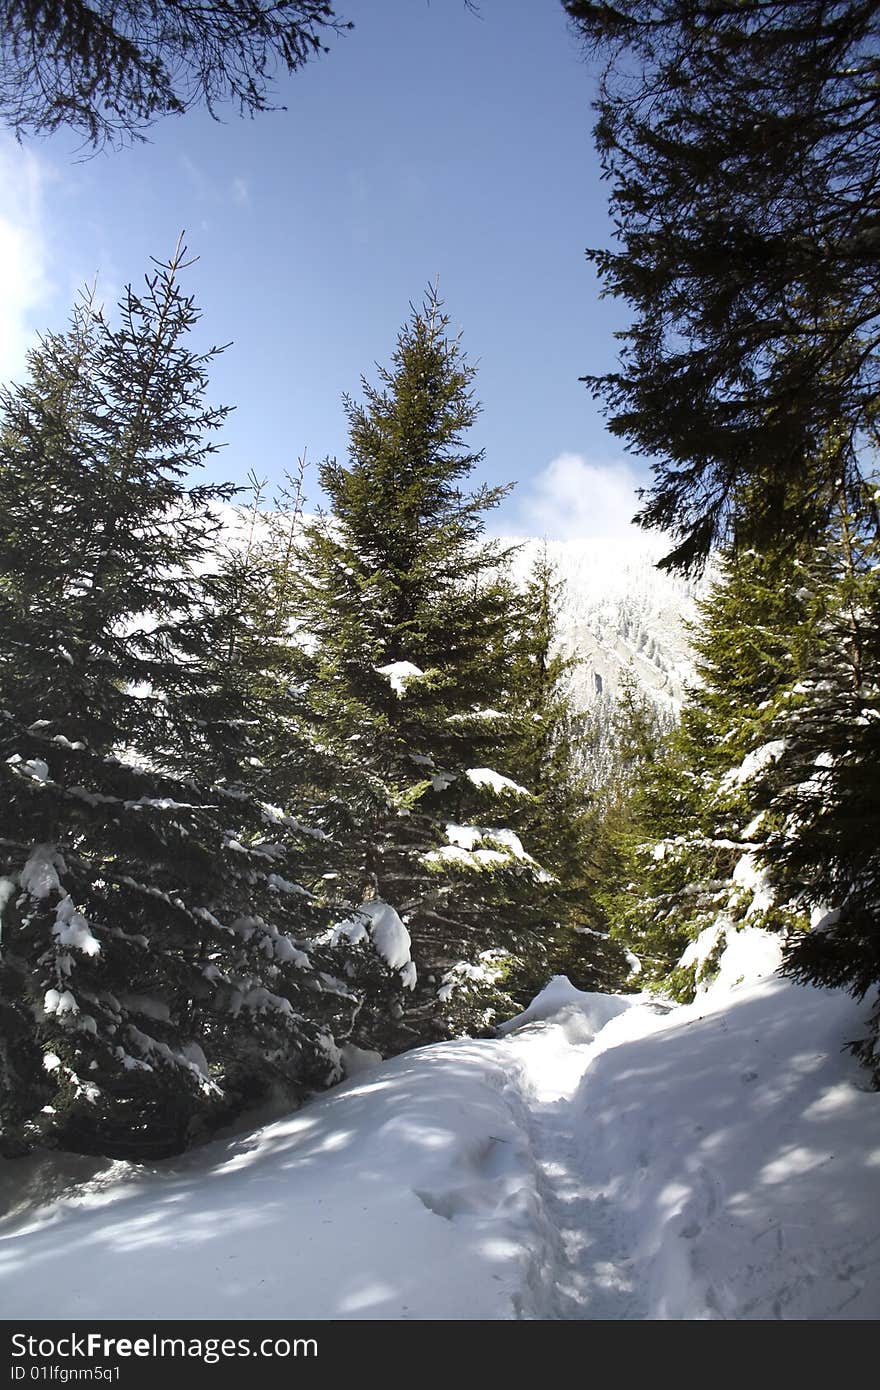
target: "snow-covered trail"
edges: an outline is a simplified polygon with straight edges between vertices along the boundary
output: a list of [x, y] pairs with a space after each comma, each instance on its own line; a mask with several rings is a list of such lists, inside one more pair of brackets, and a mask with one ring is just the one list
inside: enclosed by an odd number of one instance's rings
[[570, 1320], [638, 1318], [648, 1316], [635, 1277], [629, 1233], [619, 1211], [590, 1174], [584, 1162], [583, 1145], [571, 1130], [570, 1099], [562, 1096], [556, 1100], [536, 1103], [532, 1109], [530, 1134], [540, 1173], [540, 1189], [549, 1222], [557, 1236], [557, 1258], [553, 1275], [553, 1317]]
[[513, 1027], [507, 1027], [510, 1071], [515, 1076], [525, 1109], [525, 1124], [538, 1172], [538, 1186], [546, 1218], [553, 1232], [554, 1266], [550, 1274], [553, 1308], [546, 1315], [566, 1319], [613, 1319], [646, 1316], [632, 1268], [632, 1240], [626, 1221], [591, 1168], [588, 1138], [574, 1119], [574, 1101], [592, 1064], [613, 1032], [612, 1022], [633, 1007], [630, 1001], [612, 996], [584, 996], [560, 979], [552, 984]]
[[841, 1046], [860, 1033], [865, 1010], [838, 993], [801, 988], [764, 972], [766, 979], [724, 987], [685, 1009], [643, 999], [581, 994], [558, 980], [499, 1039], [438, 1044], [405, 1055], [364, 1073], [282, 1120], [154, 1168], [61, 1159], [0, 1164], [0, 1180], [18, 1205], [0, 1225], [0, 1311], [5, 1318], [646, 1319], [877, 1318], [880, 1312], [880, 1103]]
[[[684, 1009], [640, 1002], [612, 1017], [592, 1038], [577, 1035], [591, 1026], [587, 1002], [579, 1019], [577, 1001], [514, 1035], [521, 1090], [529, 1099], [531, 1143], [539, 1164], [545, 1212], [560, 1236], [561, 1261], [556, 1271], [558, 1316], [585, 1319], [877, 1318], [880, 1314], [880, 1095], [866, 1089], [865, 1077], [842, 1049], [860, 1030], [859, 1008], [839, 993], [801, 988], [777, 977], [749, 987], [721, 990]], [[561, 1070], [550, 1065], [553, 1054], [565, 1060]]]

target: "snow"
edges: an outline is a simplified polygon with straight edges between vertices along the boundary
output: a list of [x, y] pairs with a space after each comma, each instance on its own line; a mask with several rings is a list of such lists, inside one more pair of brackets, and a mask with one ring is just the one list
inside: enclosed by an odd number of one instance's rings
[[504, 847], [509, 856], [523, 861], [534, 862], [531, 857], [526, 853], [518, 836], [510, 829], [448, 823], [445, 828], [446, 835], [450, 847], [458, 847], [468, 852], [473, 852], [485, 840]]
[[56, 908], [56, 919], [53, 929], [53, 934], [61, 945], [73, 947], [88, 956], [97, 956], [101, 950], [100, 944], [93, 934], [88, 922], [82, 914], [76, 911], [73, 901], [69, 894], [64, 894]]
[[760, 865], [753, 854], [747, 853], [738, 860], [732, 875], [732, 882], [752, 896], [747, 912], [747, 916], [766, 911], [774, 905], [775, 897], [770, 870]]
[[446, 826], [447, 839], [450, 845], [459, 846], [464, 850], [471, 851], [476, 848], [483, 838], [483, 831], [480, 827], [468, 825], [463, 827], [449, 822]]
[[385, 677], [399, 699], [405, 695], [407, 686], [410, 681], [420, 678], [425, 674], [419, 667], [408, 661], [397, 661], [382, 667], [375, 667], [376, 673]]
[[373, 946], [391, 969], [401, 969], [410, 963], [411, 936], [396, 911], [390, 904], [382, 901], [375, 901], [362, 904], [358, 911], [368, 918]]
[[480, 849], [469, 851], [458, 845], [446, 845], [422, 855], [422, 862], [427, 866], [432, 868], [448, 864], [456, 864], [466, 868], [479, 870], [496, 868], [510, 864], [510, 855], [496, 849]]
[[[508, 958], [503, 950], [490, 949], [480, 953], [477, 962], [459, 961], [444, 973], [436, 996], [443, 1002], [448, 1002], [457, 990], [465, 990], [475, 985], [496, 983], [503, 978]], [[491, 1021], [491, 1015], [486, 1022]]]
[[565, 976], [554, 976], [525, 1011], [500, 1026], [498, 1032], [502, 1035], [507, 1035], [520, 1029], [531, 1023], [555, 1019], [557, 1026], [564, 1026], [569, 1019], [577, 1021], [578, 1040], [592, 1039], [606, 1024], [631, 1005], [625, 996], [584, 992], [575, 988]]
[[373, 1050], [361, 1048], [349, 1043], [342, 1046], [340, 1050], [346, 1077], [350, 1079], [369, 1071], [374, 1071], [376, 1067], [381, 1065], [383, 1060], [381, 1054]]
[[0, 876], [0, 939], [2, 939], [2, 925], [3, 913], [9, 900], [15, 896], [17, 885], [15, 879], [5, 876]]
[[33, 780], [39, 783], [45, 783], [50, 780], [49, 768], [47, 763], [43, 760], [38, 758], [30, 759], [22, 762], [17, 756], [7, 760], [11, 763], [17, 764], [17, 770], [26, 774]]
[[410, 959], [401, 967], [399, 971], [402, 987], [411, 991], [415, 989], [418, 979], [417, 968], [414, 961]]
[[697, 966], [697, 975], [713, 953], [722, 948], [717, 970], [706, 980], [697, 980], [697, 996], [704, 1002], [708, 999], [724, 998], [729, 991], [743, 983], [753, 984], [776, 973], [782, 964], [782, 940], [780, 936], [752, 926], [735, 927], [732, 923], [721, 918], [716, 924], [706, 927], [686, 949], [679, 960], [679, 967]]
[[458, 713], [448, 716], [446, 723], [466, 723], [472, 721], [494, 721], [506, 719], [507, 715], [500, 711], [490, 707], [484, 708], [475, 707], [469, 711]]
[[559, 976], [498, 1037], [433, 1044], [385, 1062], [346, 1046], [341, 1055], [350, 1079], [280, 1121], [152, 1167], [58, 1155], [0, 1163], [13, 1210], [0, 1227], [0, 1298], [6, 1319], [578, 1319], [875, 1319], [880, 1308], [880, 1208], [875, 1198], [880, 1154], [880, 1098], [843, 1045], [861, 1034], [872, 1000], [859, 1005], [841, 992], [800, 986], [773, 973], [769, 934], [752, 927], [728, 934], [719, 975], [706, 994], [687, 1007], [640, 996], [585, 995]]
[[63, 859], [54, 845], [48, 844], [41, 844], [34, 847], [20, 873], [20, 882], [22, 889], [34, 898], [45, 899], [51, 892], [62, 892], [58, 872], [64, 872], [66, 867]]
[[479, 788], [488, 788], [497, 795], [509, 794], [522, 797], [531, 797], [531, 792], [521, 785], [489, 768], [474, 768], [466, 770], [465, 774], [472, 783]]
[[124, 994], [119, 996], [119, 1003], [126, 1011], [137, 1013], [155, 1020], [166, 1022], [171, 1018], [170, 1008], [166, 1002], [150, 996], [131, 994]]
[[786, 742], [783, 738], [770, 741], [747, 754], [738, 767], [725, 774], [719, 785], [721, 792], [728, 792], [751, 781], [768, 767], [779, 760], [785, 751]]
[[209, 1078], [209, 1065], [205, 1054], [202, 1048], [196, 1042], [192, 1042], [185, 1045], [181, 1048], [181, 1055], [192, 1064], [203, 1077]]
[[288, 894], [294, 894], [307, 897], [312, 897], [311, 893], [301, 885], [286, 879], [278, 874], [273, 873], [268, 876], [267, 884], [270, 889]]
[[[411, 937], [406, 927], [393, 906], [381, 900], [360, 903], [354, 916], [336, 925], [333, 929], [331, 938], [334, 945], [343, 937], [355, 944], [369, 938], [377, 952], [392, 970], [407, 970], [406, 986], [411, 989], [416, 982], [408, 968], [411, 964]], [[412, 977], [412, 984], [407, 983]]]
[[79, 1012], [79, 1007], [73, 994], [69, 990], [62, 991], [52, 988], [45, 992], [43, 1007], [45, 1014], [63, 1016], [67, 1014], [75, 1014]]
[[817, 905], [811, 909], [810, 918], [810, 927], [812, 931], [824, 931], [837, 923], [840, 919], [840, 909], [830, 909], [825, 905]]

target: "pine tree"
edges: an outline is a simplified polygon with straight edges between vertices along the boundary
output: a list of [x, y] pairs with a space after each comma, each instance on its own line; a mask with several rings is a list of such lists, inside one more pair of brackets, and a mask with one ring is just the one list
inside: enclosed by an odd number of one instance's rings
[[773, 725], [781, 693], [808, 669], [815, 623], [807, 565], [787, 551], [774, 554], [730, 553], [723, 559], [692, 631], [700, 683], [690, 693], [678, 727], [657, 748], [645, 743], [642, 719], [631, 719], [640, 772], [615, 844], [618, 861], [605, 902], [616, 935], [641, 957], [647, 979], [660, 983], [678, 997], [689, 998], [698, 979], [712, 973], [713, 945], [721, 947], [725, 932], [746, 924], [785, 930], [798, 920], [787, 894], [778, 893], [757, 861], [771, 827], [758, 813], [755, 777], [781, 753]]
[[[784, 968], [800, 981], [847, 989], [860, 1000], [880, 983], [880, 858], [877, 851], [880, 811], [876, 772], [880, 763], [880, 597], [877, 538], [872, 515], [852, 516], [842, 507], [834, 532], [820, 552], [809, 580], [809, 598], [818, 617], [809, 667], [781, 693], [775, 725], [781, 755], [764, 772], [756, 789], [757, 802], [773, 828], [764, 845], [763, 859], [782, 893], [810, 913], [814, 930], [790, 937]], [[853, 1050], [870, 1067], [880, 1085], [880, 1010], [875, 1010], [869, 1037], [853, 1042]]]
[[581, 729], [570, 699], [570, 680], [577, 659], [560, 654], [557, 625], [563, 587], [545, 551], [535, 561], [524, 595], [525, 614], [513, 668], [519, 738], [517, 765], [533, 796], [523, 807], [520, 833], [546, 872], [536, 896], [531, 932], [520, 948], [507, 985], [518, 1001], [525, 1005], [553, 974], [566, 974], [578, 988], [612, 990], [622, 983], [628, 972], [622, 948], [608, 939], [597, 897], [597, 883], [593, 863], [600, 816], [598, 798], [589, 785], [586, 761], [579, 748]]
[[[744, 484], [761, 479], [767, 504], [750, 512], [751, 544], [773, 544], [787, 532], [808, 535], [824, 528], [840, 476], [854, 495], [874, 467], [878, 381], [880, 141], [878, 67], [880, 10], [874, 0], [744, 0], [707, 4], [686, 0], [563, 0], [578, 30], [604, 61], [597, 106], [596, 142], [609, 184], [618, 244], [589, 253], [607, 289], [632, 309], [618, 370], [586, 380], [609, 407], [612, 431], [655, 460], [655, 483], [645, 499], [642, 522], [668, 532], [675, 543], [667, 562], [684, 567], [700, 564], [714, 546], [728, 546], [739, 524], [738, 501]], [[844, 445], [817, 490], [811, 485], [828, 431], [844, 423]]]
[[296, 879], [297, 823], [253, 793], [248, 766], [215, 744], [228, 739], [230, 711], [217, 702], [202, 583], [227, 487], [189, 484], [188, 475], [211, 455], [226, 411], [206, 404], [207, 370], [217, 349], [197, 354], [187, 340], [199, 314], [178, 283], [186, 252], [181, 246], [167, 265], [158, 264], [140, 295], [127, 288], [115, 328], [87, 298], [77, 306], [69, 332], [48, 335], [30, 356], [28, 381], [0, 393], [0, 775], [2, 779], [0, 1006], [3, 1016], [0, 1099], [6, 1151], [44, 1141], [86, 1151], [143, 1155], [173, 1152], [277, 1083], [292, 1089], [333, 1079], [340, 1071], [333, 1030], [347, 1027], [359, 1001], [347, 989], [322, 982], [345, 963], [317, 942], [327, 919]]
[[312, 725], [332, 770], [335, 798], [327, 828], [337, 847], [338, 890], [362, 916], [375, 902], [393, 907], [408, 926], [419, 967], [422, 1016], [410, 1008], [410, 1041], [429, 1026], [422, 1017], [437, 995], [454, 995], [457, 966], [478, 973], [480, 952], [508, 946], [530, 927], [531, 892], [542, 872], [514, 830], [532, 792], [517, 779], [512, 660], [520, 601], [506, 573], [506, 553], [483, 536], [484, 516], [507, 491], [482, 485], [470, 493], [463, 488], [481, 457], [463, 442], [478, 413], [471, 389], [473, 375], [434, 292], [401, 331], [390, 366], [381, 370], [377, 387], [363, 380], [363, 404], [346, 399], [350, 433], [350, 462], [325, 461], [319, 479], [333, 511], [306, 528], [295, 614], [312, 646], [308, 693]]

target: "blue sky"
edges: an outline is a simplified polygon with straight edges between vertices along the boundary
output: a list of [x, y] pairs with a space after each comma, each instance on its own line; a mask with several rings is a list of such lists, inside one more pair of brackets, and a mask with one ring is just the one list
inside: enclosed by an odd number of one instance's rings
[[231, 109], [220, 124], [200, 111], [153, 127], [149, 143], [82, 161], [69, 133], [20, 147], [0, 142], [0, 180], [7, 194], [0, 212], [0, 374], [18, 376], [24, 346], [35, 329], [61, 326], [77, 286], [98, 274], [101, 293], [112, 298], [126, 280], [139, 280], [152, 255], [168, 255], [182, 227], [199, 262], [188, 275], [210, 340], [233, 343], [213, 371], [213, 399], [236, 405], [216, 471], [238, 482], [251, 470], [276, 480], [305, 447], [311, 460], [346, 451], [342, 392], [357, 393], [360, 376], [388, 357], [409, 307], [438, 276], [441, 295], [477, 371], [476, 392], [484, 406], [473, 439], [486, 450], [483, 478], [520, 483], [496, 524], [525, 533], [564, 535], [617, 533], [635, 508], [631, 490], [638, 480], [578, 376], [612, 365], [623, 309], [601, 299], [583, 248], [609, 239], [606, 199], [591, 141], [593, 79], [557, 0], [481, 0], [479, 18], [456, 0], [375, 0], [368, 6], [342, 0], [339, 10], [357, 24], [326, 56], [277, 88], [287, 109], [242, 121]]

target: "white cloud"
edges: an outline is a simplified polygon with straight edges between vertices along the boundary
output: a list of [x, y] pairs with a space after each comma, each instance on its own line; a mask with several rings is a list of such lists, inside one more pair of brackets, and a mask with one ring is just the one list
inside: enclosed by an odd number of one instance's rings
[[513, 498], [517, 527], [521, 534], [566, 540], [577, 539], [634, 537], [643, 533], [630, 523], [640, 505], [636, 490], [643, 482], [634, 467], [626, 461], [595, 461], [575, 453], [563, 453], [554, 459], [541, 472], [518, 488]]
[[0, 138], [0, 186], [3, 190], [3, 204], [0, 213], [0, 382], [5, 383], [21, 377], [27, 348], [33, 344], [41, 324], [39, 312], [49, 298], [50, 289], [47, 272], [49, 258], [44, 229], [43, 192], [47, 177], [46, 166], [33, 154], [9, 139]]
[[250, 193], [248, 181], [241, 177], [235, 177], [232, 182], [232, 197], [235, 204], [239, 206], [250, 206]]
[[201, 167], [185, 152], [179, 155], [179, 164], [184, 171], [191, 185], [193, 193], [199, 198], [204, 200], [210, 196], [211, 192], [210, 181]]

